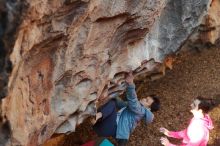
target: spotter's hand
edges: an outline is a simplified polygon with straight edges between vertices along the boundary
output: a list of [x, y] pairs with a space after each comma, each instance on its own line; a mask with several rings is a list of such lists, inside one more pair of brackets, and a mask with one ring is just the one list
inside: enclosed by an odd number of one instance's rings
[[167, 146], [170, 144], [169, 140], [165, 137], [161, 137], [161, 139], [160, 140], [162, 145]]
[[167, 129], [163, 127], [159, 129], [161, 133], [166, 134], [164, 135], [169, 136], [169, 130], [167, 130]]

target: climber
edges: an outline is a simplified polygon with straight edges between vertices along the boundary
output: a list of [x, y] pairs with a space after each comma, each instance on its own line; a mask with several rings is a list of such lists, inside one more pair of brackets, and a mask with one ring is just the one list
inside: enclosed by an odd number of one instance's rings
[[[127, 144], [129, 137], [131, 133], [135, 128], [138, 122], [142, 119], [144, 119], [147, 124], [152, 122], [154, 117], [152, 112], [159, 110], [160, 104], [159, 98], [155, 95], [146, 97], [147, 98], [143, 98], [139, 101], [138, 101], [135, 89], [135, 86], [133, 82], [133, 77], [132, 73], [129, 73], [125, 80], [127, 84], [126, 95], [127, 100], [125, 102], [118, 97], [109, 101], [99, 109], [96, 115], [96, 119], [93, 122], [93, 128], [98, 135], [98, 136], [102, 136], [107, 137], [111, 136], [115, 138], [120, 146], [123, 146]], [[117, 109], [119, 110], [117, 113]]]
[[[208, 142], [209, 138], [209, 130], [213, 129], [213, 126], [212, 121], [208, 114], [209, 111], [214, 107], [215, 103], [210, 99], [206, 99], [200, 96], [196, 98], [191, 105], [191, 112], [193, 115], [193, 117], [190, 122], [189, 126], [185, 129], [181, 131], [173, 132], [175, 131], [170, 131], [165, 128], [160, 128], [160, 132], [161, 132], [167, 136], [179, 139], [182, 139], [182, 143], [181, 146], [206, 146]], [[170, 143], [168, 139], [166, 137], [162, 137], [161, 139], [161, 143], [166, 146], [177, 146], [175, 145]]]

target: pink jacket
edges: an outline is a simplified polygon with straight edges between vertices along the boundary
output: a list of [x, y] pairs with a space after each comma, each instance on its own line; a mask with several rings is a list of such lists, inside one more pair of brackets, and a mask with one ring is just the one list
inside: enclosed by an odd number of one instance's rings
[[[182, 142], [183, 143], [179, 146], [206, 146], [208, 142], [209, 138], [209, 130], [214, 129], [212, 121], [208, 114], [207, 114], [203, 117], [205, 118], [192, 118], [188, 127], [185, 129], [181, 131], [176, 132], [170, 131], [169, 133], [169, 137], [177, 138], [179, 139], [183, 139]], [[171, 144], [168, 146], [175, 146], [177, 145]]]

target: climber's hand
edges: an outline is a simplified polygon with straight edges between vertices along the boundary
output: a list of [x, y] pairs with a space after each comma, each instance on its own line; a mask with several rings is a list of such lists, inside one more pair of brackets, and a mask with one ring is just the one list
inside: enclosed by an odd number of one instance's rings
[[128, 84], [132, 84], [134, 79], [134, 77], [131, 71], [126, 77], [125, 80]]

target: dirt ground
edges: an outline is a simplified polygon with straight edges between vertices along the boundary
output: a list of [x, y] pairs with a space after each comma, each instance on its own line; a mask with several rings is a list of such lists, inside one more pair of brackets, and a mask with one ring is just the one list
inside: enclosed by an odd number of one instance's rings
[[[199, 53], [181, 53], [181, 55], [177, 55], [177, 60], [174, 65], [172, 70], [167, 70], [165, 76], [160, 79], [154, 81], [150, 81], [146, 78], [139, 79], [136, 83], [137, 88], [139, 88], [141, 84], [144, 84], [141, 89], [138, 90], [138, 97], [144, 97], [150, 94], [155, 94], [161, 97], [161, 110], [155, 114], [155, 119], [153, 123], [149, 125], [145, 125], [143, 122], [137, 126], [135, 130], [132, 134], [129, 141], [129, 146], [161, 146], [159, 139], [162, 135], [159, 131], [159, 127], [165, 127], [170, 130], [181, 130], [186, 127], [192, 115], [189, 111], [190, 111], [190, 104], [193, 98], [199, 95], [207, 97], [215, 98], [220, 97], [220, 87], [220, 49], [206, 49]], [[44, 146], [76, 146], [82, 143], [96, 138], [96, 136], [92, 130], [90, 125], [86, 122], [78, 127], [75, 133], [69, 134], [71, 135], [65, 137], [62, 135], [56, 136], [51, 140], [47, 142]], [[209, 146], [220, 146], [220, 106], [216, 107], [210, 114], [210, 115], [214, 123], [215, 128], [211, 131], [210, 135]], [[177, 144], [181, 141], [175, 141], [172, 139], [169, 140]]]

